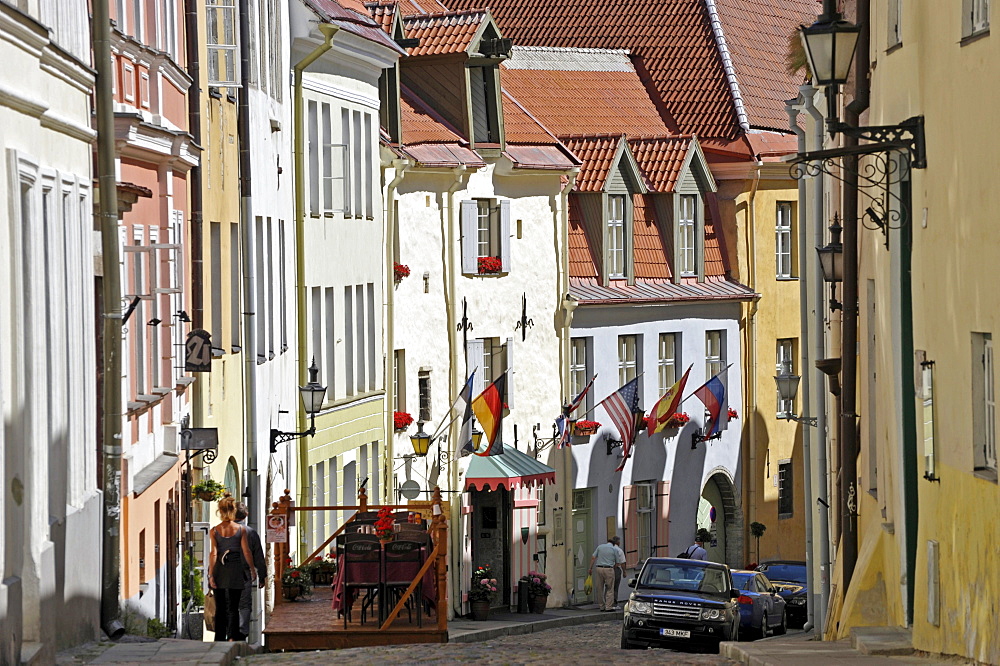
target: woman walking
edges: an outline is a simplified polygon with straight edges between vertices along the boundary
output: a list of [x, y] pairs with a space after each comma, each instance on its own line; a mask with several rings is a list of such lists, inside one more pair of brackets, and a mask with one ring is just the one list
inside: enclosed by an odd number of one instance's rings
[[244, 563], [249, 563], [250, 581], [256, 580], [256, 573], [245, 529], [235, 521], [236, 511], [236, 502], [231, 496], [227, 496], [218, 502], [218, 512], [221, 522], [210, 530], [211, 548], [209, 560], [209, 585], [214, 591], [216, 598], [215, 641], [242, 641], [247, 637], [240, 633], [239, 603], [246, 583]]

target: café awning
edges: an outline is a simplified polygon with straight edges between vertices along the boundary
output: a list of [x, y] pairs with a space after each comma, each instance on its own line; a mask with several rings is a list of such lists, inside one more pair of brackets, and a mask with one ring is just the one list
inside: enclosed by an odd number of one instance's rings
[[509, 490], [521, 487], [530, 487], [547, 483], [555, 483], [555, 470], [512, 447], [505, 447], [503, 454], [483, 457], [474, 455], [469, 465], [465, 480], [465, 490], [495, 490], [501, 488]]

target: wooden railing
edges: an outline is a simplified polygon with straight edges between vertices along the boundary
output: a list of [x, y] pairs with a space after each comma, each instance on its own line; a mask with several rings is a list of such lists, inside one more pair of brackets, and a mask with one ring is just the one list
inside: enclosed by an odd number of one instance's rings
[[[360, 512], [375, 511], [383, 508], [412, 511], [422, 515], [429, 510], [431, 514], [431, 522], [428, 528], [434, 547], [416, 576], [389, 614], [379, 630], [385, 630], [391, 625], [412, 595], [421, 580], [431, 568], [435, 566], [437, 594], [436, 609], [438, 630], [447, 632], [447, 522], [445, 517], [447, 513], [439, 488], [434, 488], [431, 502], [413, 502], [406, 504], [380, 505], [368, 505], [366, 490], [363, 488], [358, 492], [358, 505], [317, 506], [301, 507], [293, 506], [290, 490], [286, 489], [279, 501], [272, 504], [271, 515], [286, 515], [286, 525], [290, 523], [291, 514], [313, 511], [328, 511], [343, 510]], [[282, 585], [283, 576], [290, 550], [288, 542], [274, 544], [274, 599], [276, 604], [283, 602]], [[352, 515], [302, 562], [310, 562], [328, 547], [356, 516]]]

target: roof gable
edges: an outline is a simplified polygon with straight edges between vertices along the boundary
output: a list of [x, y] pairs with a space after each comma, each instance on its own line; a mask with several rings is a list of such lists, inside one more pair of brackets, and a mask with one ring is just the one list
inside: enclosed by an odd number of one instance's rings
[[391, 49], [396, 53], [406, 55], [404, 51], [382, 30], [380, 24], [375, 21], [360, 0], [344, 0], [344, 5], [336, 0], [302, 0], [303, 4], [317, 16], [320, 20], [334, 24], [339, 28], [372, 42]]
[[574, 190], [580, 192], [603, 192], [607, 187], [611, 176], [614, 170], [620, 168], [632, 191], [644, 193], [648, 191], [640, 169], [624, 135], [597, 135], [595, 136], [577, 136], [563, 137], [562, 141], [582, 162], [581, 170], [575, 182]]
[[410, 56], [421, 56], [455, 54], [475, 55], [485, 34], [500, 36], [499, 29], [487, 10], [475, 10], [404, 16], [403, 23], [407, 39], [419, 39], [419, 45], [410, 49]]

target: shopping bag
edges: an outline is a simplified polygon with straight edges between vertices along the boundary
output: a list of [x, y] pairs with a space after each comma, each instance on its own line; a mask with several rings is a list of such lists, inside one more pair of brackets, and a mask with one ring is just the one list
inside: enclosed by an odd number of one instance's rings
[[213, 591], [210, 589], [204, 598], [204, 620], [207, 631], [215, 632], [216, 601]]
[[584, 591], [586, 595], [591, 595], [593, 591], [593, 584], [592, 575], [588, 574], [584, 584]]

